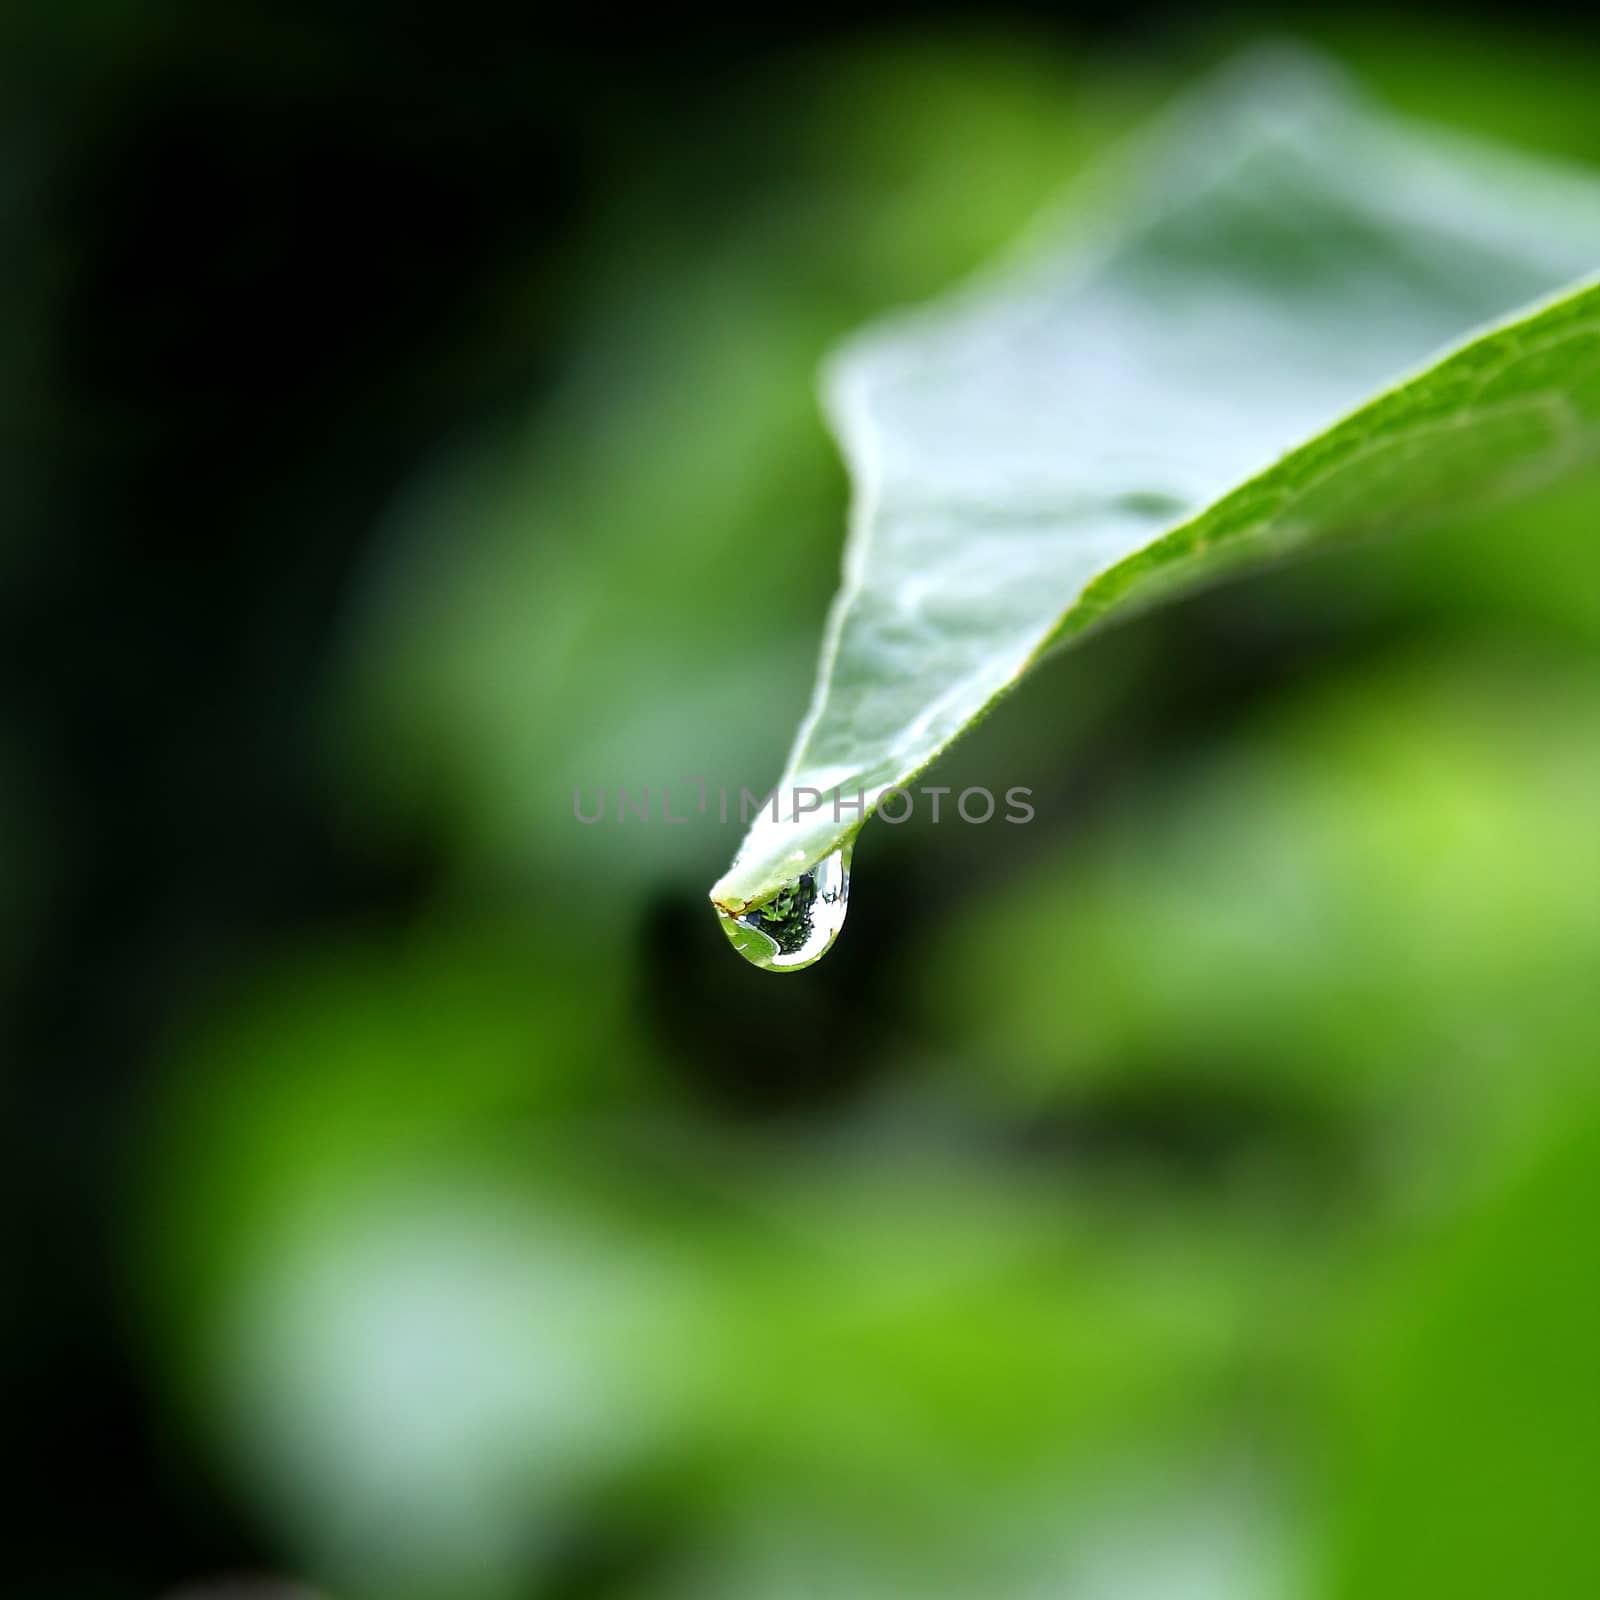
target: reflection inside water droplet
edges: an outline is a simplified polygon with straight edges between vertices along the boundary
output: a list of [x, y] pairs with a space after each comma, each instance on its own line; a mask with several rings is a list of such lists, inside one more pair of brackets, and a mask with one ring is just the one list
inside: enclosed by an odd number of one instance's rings
[[771, 970], [795, 970], [812, 964], [828, 951], [844, 922], [848, 899], [850, 850], [846, 846], [790, 882], [767, 902], [738, 916], [722, 915], [723, 927], [734, 947], [752, 963]]

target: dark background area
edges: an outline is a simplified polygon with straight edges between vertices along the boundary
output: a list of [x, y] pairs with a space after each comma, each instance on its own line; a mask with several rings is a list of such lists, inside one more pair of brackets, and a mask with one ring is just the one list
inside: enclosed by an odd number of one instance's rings
[[[199, 1573], [278, 1567], [274, 1535], [215, 1478], [140, 1367], [136, 1296], [114, 1238], [138, 1175], [129, 1154], [156, 1056], [170, 1029], [258, 951], [347, 920], [404, 926], [437, 892], [440, 862], [425, 828], [376, 853], [350, 848], [350, 797], [325, 759], [318, 703], [327, 657], [382, 512], [436, 442], [523, 411], [567, 351], [569, 310], [594, 259], [590, 229], [611, 195], [676, 152], [714, 149], [679, 190], [687, 210], [731, 206], [762, 173], [769, 128], [728, 127], [745, 82], [805, 74], [817, 52], [863, 36], [976, 24], [966, 8], [901, 9], [868, 22], [813, 8], [788, 24], [550, 18], [485, 0], [382, 8], [345, 2], [316, 5], [16, 5], [0, 30], [0, 445], [0, 773], [20, 840], [1, 892], [15, 948], [0, 950], [11, 1291], [5, 1321], [13, 1482], [4, 1557], [8, 1593], [155, 1595]], [[781, 1068], [753, 1082], [707, 1045], [712, 1025], [681, 1000], [716, 951], [684, 941], [699, 910], [663, 898], [645, 911], [640, 938], [673, 952], [634, 996], [647, 1028], [671, 1040], [691, 1091], [741, 1118], [859, 1095], [886, 1022], [845, 968], [826, 980], [864, 1042], [817, 1073]], [[1264, 634], [1154, 699], [1074, 782], [1089, 793], [1188, 731], [1238, 714], [1264, 661], [1281, 681], [1400, 625], [1359, 611], [1309, 635]], [[1184, 67], [1253, 21], [1188, 8], [1008, 7], [1003, 25], [1061, 49]], [[1057, 1130], [1072, 1148], [1142, 1141], [1189, 1162], [1247, 1133], [1258, 1106], [1108, 1100]], [[1200, 645], [1232, 626], [1226, 598], [1172, 624]], [[1519, 32], [1557, 37], [1578, 15], [1519, 6]], [[1454, 7], [1407, 25], [1450, 32], [1463, 15]], [[1050, 1123], [1025, 1129], [1026, 1147], [1050, 1153]], [[1506, 24], [1481, 7], [1474, 26]]]

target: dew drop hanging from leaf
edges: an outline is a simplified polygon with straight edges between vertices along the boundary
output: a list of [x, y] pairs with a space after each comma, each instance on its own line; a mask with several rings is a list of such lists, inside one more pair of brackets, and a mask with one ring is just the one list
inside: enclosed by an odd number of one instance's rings
[[736, 950], [754, 965], [770, 970], [798, 970], [814, 963], [831, 947], [846, 917], [851, 848], [847, 845], [788, 883], [763, 904], [734, 914], [719, 906], [723, 929]]

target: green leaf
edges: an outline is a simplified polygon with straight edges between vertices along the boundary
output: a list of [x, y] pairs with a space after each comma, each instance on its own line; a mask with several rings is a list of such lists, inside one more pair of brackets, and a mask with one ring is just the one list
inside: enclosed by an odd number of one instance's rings
[[826, 375], [827, 407], [851, 468], [856, 498], [841, 587], [827, 626], [814, 696], [776, 791], [711, 897], [735, 942], [747, 942], [752, 914], [852, 841], [884, 792], [909, 782], [1045, 656], [1098, 626], [1241, 568], [1345, 538], [1414, 525], [1533, 486], [1591, 456], [1600, 442], [1600, 284], [1577, 281], [1600, 266], [1600, 181], [1381, 113], [1326, 64], [1277, 50], [1226, 67], [1133, 149], [1090, 178], [1069, 217], [1002, 266], [931, 307], [889, 319], [847, 344]]

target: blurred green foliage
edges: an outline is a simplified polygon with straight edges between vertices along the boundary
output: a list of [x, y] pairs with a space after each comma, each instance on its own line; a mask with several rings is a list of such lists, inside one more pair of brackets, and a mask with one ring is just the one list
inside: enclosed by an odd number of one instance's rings
[[1600, 1126], [1591, 1107], [1577, 1107], [1566, 1129], [1537, 1162], [1517, 1162], [1474, 1204], [1433, 1256], [1416, 1264], [1412, 1300], [1385, 1344], [1370, 1355], [1345, 1443], [1333, 1592], [1343, 1595], [1589, 1593], [1600, 1584], [1600, 1565], [1592, 1536], [1592, 1460], [1599, 1399], [1593, 1377], [1593, 1355], [1600, 1332], [1600, 1281], [1593, 1228]]

